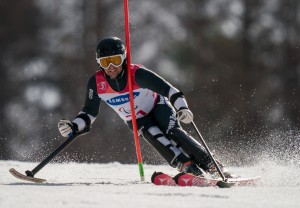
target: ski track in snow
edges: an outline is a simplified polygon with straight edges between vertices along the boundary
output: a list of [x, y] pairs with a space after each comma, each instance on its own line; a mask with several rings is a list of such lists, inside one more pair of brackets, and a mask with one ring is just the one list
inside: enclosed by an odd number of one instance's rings
[[32, 170], [38, 163], [33, 163], [13, 161], [0, 161], [0, 208], [13, 208], [18, 207], [27, 208], [58, 208], [62, 207], [71, 208], [81, 207], [86, 208], [92, 207], [103, 208], [147, 207], [152, 208], [180, 208], [198, 207], [217, 208], [255, 208], [285, 208], [300, 208], [300, 174], [299, 167], [283, 167], [271, 162], [267, 164], [250, 167], [231, 167], [232, 172], [236, 173], [245, 177], [263, 175], [262, 183], [255, 187], [233, 187], [229, 189], [224, 189], [213, 187], [178, 187], [156, 186], [151, 183], [151, 176], [154, 171], [161, 171], [175, 175], [177, 171], [167, 165], [144, 165], [145, 177], [145, 182], [140, 182], [140, 179], [137, 165], [131, 164], [110, 163], [104, 164], [70, 163], [51, 163], [44, 167], [36, 176], [37, 177], [48, 179], [46, 184], [36, 184], [19, 180], [13, 177], [8, 171], [11, 166], [23, 174], [27, 170]]

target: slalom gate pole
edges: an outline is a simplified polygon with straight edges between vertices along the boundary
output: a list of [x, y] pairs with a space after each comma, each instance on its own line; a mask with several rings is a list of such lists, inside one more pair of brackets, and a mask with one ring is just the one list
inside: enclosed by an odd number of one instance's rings
[[134, 100], [132, 83], [131, 70], [131, 62], [130, 43], [130, 36], [129, 19], [129, 15], [128, 0], [124, 0], [124, 13], [126, 41], [127, 57], [127, 61], [128, 81], [129, 90], [130, 106], [131, 110], [132, 122], [134, 138], [135, 142], [136, 152], [138, 163], [139, 170], [141, 181], [145, 180], [144, 176], [144, 172], [142, 158], [139, 140], [137, 128], [136, 118], [134, 104]]

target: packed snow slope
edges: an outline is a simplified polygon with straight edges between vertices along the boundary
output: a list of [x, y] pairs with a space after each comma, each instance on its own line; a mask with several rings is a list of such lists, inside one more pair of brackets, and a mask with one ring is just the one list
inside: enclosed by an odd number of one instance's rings
[[0, 208], [13, 208], [18, 207], [27, 208], [51, 208], [56, 207], [73, 208], [80, 207], [87, 208], [91, 207], [100, 208], [131, 208], [135, 207], [164, 208], [194, 208], [199, 207], [214, 208], [261, 208], [271, 207], [274, 208], [300, 208], [300, 174], [299, 167], [291, 166], [280, 166], [273, 162], [264, 162], [252, 167], [229, 167], [234, 172], [243, 176], [252, 176], [263, 175], [262, 183], [255, 187], [233, 187], [229, 189], [223, 189], [215, 187], [176, 187], [156, 186], [151, 183], [151, 176], [154, 171], [163, 171], [173, 174], [177, 174], [175, 170], [166, 165], [144, 165], [146, 181], [141, 183], [140, 180], [137, 165], [116, 163], [100, 164], [74, 163], [51, 163], [44, 167], [36, 176], [37, 177], [48, 179], [46, 184], [38, 184], [22, 181], [14, 177], [8, 172], [9, 168], [13, 167], [23, 174], [27, 170], [31, 170], [38, 164], [13, 161], [0, 161]]

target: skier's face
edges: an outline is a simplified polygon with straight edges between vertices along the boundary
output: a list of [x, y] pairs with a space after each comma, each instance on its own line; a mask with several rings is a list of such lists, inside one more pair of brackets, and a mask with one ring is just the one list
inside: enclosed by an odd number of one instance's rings
[[109, 77], [114, 79], [115, 78], [121, 73], [122, 69], [122, 65], [120, 66], [115, 66], [111, 64], [106, 70], [105, 68], [105, 72]]

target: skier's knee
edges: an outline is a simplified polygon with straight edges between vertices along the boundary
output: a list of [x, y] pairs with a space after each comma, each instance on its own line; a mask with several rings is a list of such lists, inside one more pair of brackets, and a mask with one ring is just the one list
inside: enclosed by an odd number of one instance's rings
[[175, 143], [168, 139], [163, 133], [157, 126], [153, 126], [147, 129], [143, 129], [142, 133], [145, 140], [149, 142], [156, 150], [171, 166], [176, 167], [177, 167], [177, 163], [178, 161], [182, 162], [186, 162], [189, 158], [188, 156], [184, 155], [184, 154], [181, 149], [177, 148]]
[[175, 141], [173, 142], [179, 143], [187, 137], [189, 136], [187, 134], [183, 129], [179, 128], [171, 128], [168, 132], [167, 137], [173, 140]]

